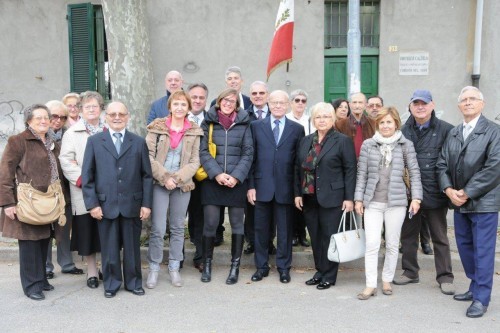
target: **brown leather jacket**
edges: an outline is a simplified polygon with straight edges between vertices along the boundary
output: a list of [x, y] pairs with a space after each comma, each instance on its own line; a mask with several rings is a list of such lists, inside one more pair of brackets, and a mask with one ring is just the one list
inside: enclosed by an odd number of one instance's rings
[[[46, 150], [42, 142], [37, 139], [28, 129], [18, 134], [10, 137], [4, 151], [0, 165], [0, 207], [5, 208], [16, 205], [17, 201], [15, 179], [17, 178], [20, 183], [25, 182], [30, 183], [35, 188], [41, 191], [47, 191], [51, 178], [49, 161]], [[20, 222], [16, 219], [12, 220], [5, 215], [2, 208], [2, 213], [0, 217], [0, 229], [3, 237], [13, 238], [21, 240], [41, 240], [49, 237], [52, 226], [56, 232], [56, 239], [59, 239], [61, 228], [55, 223], [50, 225], [35, 226]], [[60, 146], [56, 142], [53, 151], [57, 162], [60, 180], [64, 179], [58, 160], [60, 150]], [[68, 192], [62, 180], [61, 182], [65, 195], [65, 199], [69, 202]]]

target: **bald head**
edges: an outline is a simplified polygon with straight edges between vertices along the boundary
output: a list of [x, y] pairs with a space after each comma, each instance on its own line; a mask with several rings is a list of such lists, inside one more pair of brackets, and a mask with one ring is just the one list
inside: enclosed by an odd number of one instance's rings
[[165, 86], [166, 90], [172, 93], [181, 89], [183, 85], [183, 79], [181, 74], [177, 71], [174, 70], [167, 73], [165, 79]]
[[366, 108], [366, 97], [363, 93], [359, 92], [358, 93], [354, 93], [350, 96], [350, 100], [349, 104], [351, 111], [352, 115], [359, 121], [362, 115]]

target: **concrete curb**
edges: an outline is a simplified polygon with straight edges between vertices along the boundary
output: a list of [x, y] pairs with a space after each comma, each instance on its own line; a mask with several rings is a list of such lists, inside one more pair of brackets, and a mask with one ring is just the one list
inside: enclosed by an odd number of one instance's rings
[[[307, 269], [314, 269], [312, 250], [306, 251], [294, 251], [292, 265], [294, 268]], [[214, 255], [213, 264], [219, 266], [229, 266], [231, 259], [230, 250], [222, 247], [216, 247], [214, 251]], [[10, 247], [0, 247], [0, 261], [19, 261], [18, 246], [12, 246]], [[418, 259], [421, 270], [434, 270], [434, 255], [424, 255], [419, 250]], [[364, 270], [364, 258], [342, 264], [340, 266], [350, 269], [357, 269]], [[451, 255], [453, 270], [455, 272], [463, 272], [463, 268], [458, 253], [452, 252]], [[185, 262], [188, 267], [192, 267], [192, 261], [194, 253], [194, 249], [190, 248], [185, 248]], [[242, 266], [250, 267], [254, 267], [254, 259], [253, 255], [247, 255], [243, 254], [242, 262]], [[147, 255], [148, 247], [141, 247], [141, 258], [145, 262]], [[381, 251], [379, 257], [379, 267], [383, 266], [384, 251]], [[78, 263], [82, 261], [80, 256], [73, 254], [74, 262], [80, 267]], [[497, 254], [495, 260], [496, 267], [500, 267], [500, 255]], [[164, 261], [168, 260], [168, 246], [164, 251]], [[275, 261], [275, 256], [270, 256], [270, 265], [274, 267]], [[53, 252], [53, 258], [56, 258], [56, 250], [54, 247]], [[398, 269], [400, 269], [400, 258], [398, 262]]]

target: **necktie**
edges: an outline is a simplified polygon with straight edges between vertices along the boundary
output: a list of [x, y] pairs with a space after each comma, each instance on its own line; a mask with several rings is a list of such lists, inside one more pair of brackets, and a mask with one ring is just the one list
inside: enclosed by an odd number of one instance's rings
[[275, 127], [274, 127], [273, 131], [274, 137], [276, 144], [278, 144], [279, 138], [279, 127], [280, 121], [276, 119], [277, 120], [274, 120]]
[[120, 133], [115, 133], [112, 135], [116, 138], [115, 143], [115, 147], [117, 151], [118, 155], [120, 153], [121, 143], [122, 143], [121, 140], [122, 134]]
[[193, 115], [193, 119], [195, 123], [199, 125], [199, 119], [197, 115]]
[[257, 111], [258, 115], [257, 119], [262, 119], [262, 114], [263, 110], [259, 109]]
[[467, 125], [464, 125], [463, 133], [464, 141], [465, 141], [471, 132], [472, 128], [470, 124], [465, 124]]

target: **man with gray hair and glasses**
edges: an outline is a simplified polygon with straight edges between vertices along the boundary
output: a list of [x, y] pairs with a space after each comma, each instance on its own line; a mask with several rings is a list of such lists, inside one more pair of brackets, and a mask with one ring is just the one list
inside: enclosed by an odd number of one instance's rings
[[454, 210], [455, 235], [459, 253], [466, 276], [471, 280], [468, 291], [462, 294], [455, 294], [454, 299], [458, 301], [473, 301], [466, 312], [466, 316], [473, 318], [481, 317], [487, 310], [490, 301], [493, 282], [496, 243], [498, 228], [498, 213], [500, 206], [500, 126], [484, 117], [482, 113], [485, 103], [481, 92], [477, 87], [467, 86], [460, 93], [458, 100], [458, 106], [463, 116], [463, 123], [451, 130], [443, 146], [437, 165], [440, 187], [448, 197]]

